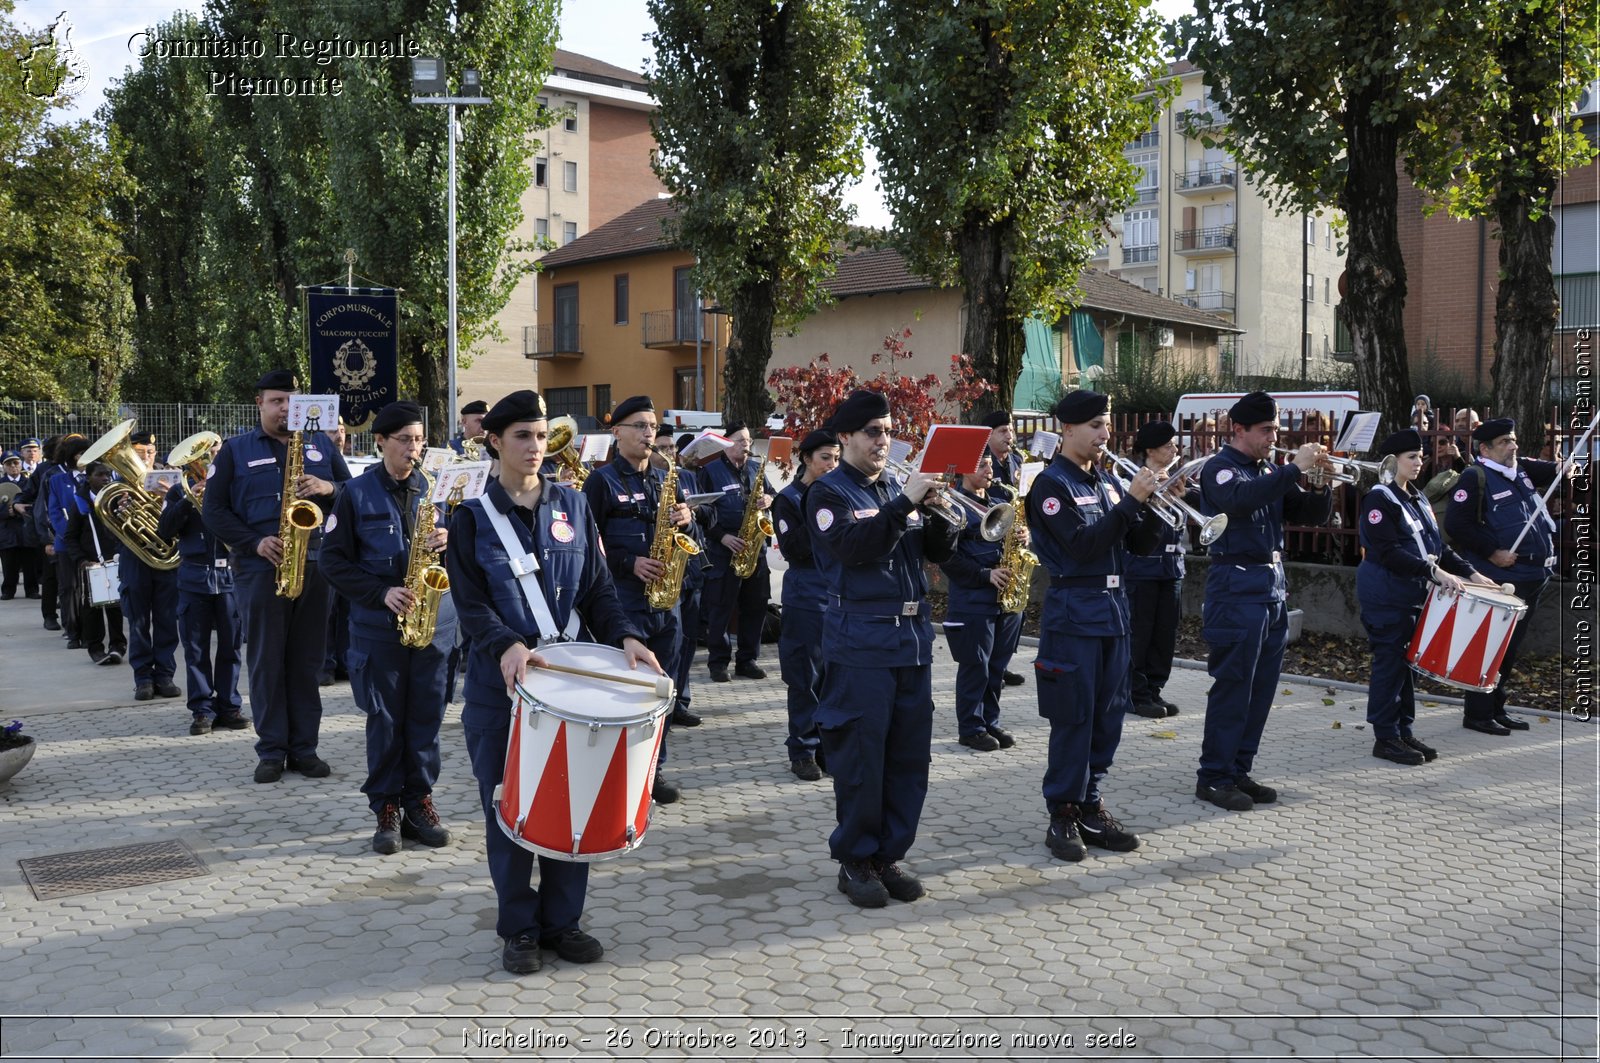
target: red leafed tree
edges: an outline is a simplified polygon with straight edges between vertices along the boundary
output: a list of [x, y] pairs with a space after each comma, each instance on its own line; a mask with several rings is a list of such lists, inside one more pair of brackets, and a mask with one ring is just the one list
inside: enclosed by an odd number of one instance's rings
[[834, 367], [825, 352], [804, 366], [775, 369], [767, 377], [777, 403], [786, 408], [784, 432], [797, 440], [825, 423], [837, 405], [858, 387], [883, 393], [889, 401], [896, 437], [919, 445], [932, 424], [959, 422], [962, 410], [973, 408], [979, 399], [997, 390], [994, 383], [979, 376], [968, 355], [953, 355], [947, 378], [931, 373], [919, 378], [902, 375], [897, 366], [914, 355], [907, 343], [913, 333], [908, 327], [885, 336], [881, 350], [872, 353], [872, 364], [889, 363], [872, 378], [863, 380], [851, 366]]

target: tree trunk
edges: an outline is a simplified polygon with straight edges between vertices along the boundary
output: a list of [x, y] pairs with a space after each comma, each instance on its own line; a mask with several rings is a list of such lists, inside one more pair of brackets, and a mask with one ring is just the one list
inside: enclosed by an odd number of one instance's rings
[[724, 424], [741, 421], [750, 426], [752, 436], [757, 436], [774, 405], [766, 384], [767, 367], [772, 353], [772, 332], [776, 314], [776, 294], [771, 280], [739, 287], [730, 298], [733, 337], [727, 355], [724, 371]]
[[964, 352], [972, 358], [976, 377], [993, 382], [997, 387], [965, 414], [973, 420], [992, 410], [1011, 410], [1016, 383], [1022, 366], [1023, 338], [1020, 316], [1013, 314], [1010, 302], [1012, 259], [1009, 249], [1009, 225], [969, 217], [959, 236], [958, 250], [966, 320], [963, 337]]
[[417, 393], [420, 403], [427, 409], [429, 443], [433, 446], [445, 446], [454, 430], [455, 397], [447, 395], [448, 380], [447, 353], [434, 357], [427, 353], [420, 338], [402, 339], [401, 348], [397, 353], [402, 370], [408, 360], [415, 366], [417, 374]]
[[1348, 292], [1344, 304], [1353, 344], [1358, 386], [1364, 404], [1383, 414], [1377, 438], [1409, 425], [1412, 397], [1403, 321], [1407, 279], [1397, 231], [1397, 182], [1398, 134], [1395, 122], [1377, 124], [1371, 119], [1380, 90], [1351, 98], [1347, 105], [1345, 125], [1348, 145], [1348, 167], [1341, 203], [1349, 225]]

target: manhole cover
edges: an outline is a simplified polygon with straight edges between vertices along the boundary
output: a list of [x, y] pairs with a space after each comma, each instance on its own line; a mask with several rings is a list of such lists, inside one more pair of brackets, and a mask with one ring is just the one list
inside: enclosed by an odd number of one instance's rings
[[23, 859], [20, 866], [36, 897], [41, 900], [197, 877], [207, 872], [207, 866], [182, 842], [164, 841]]

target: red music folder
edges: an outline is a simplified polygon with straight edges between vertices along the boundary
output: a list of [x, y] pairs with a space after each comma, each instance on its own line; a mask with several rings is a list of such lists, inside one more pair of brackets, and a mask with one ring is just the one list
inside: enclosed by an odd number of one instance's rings
[[918, 460], [918, 470], [924, 473], [943, 476], [949, 473], [974, 474], [987, 446], [991, 430], [981, 426], [951, 425], [934, 425], [930, 429]]

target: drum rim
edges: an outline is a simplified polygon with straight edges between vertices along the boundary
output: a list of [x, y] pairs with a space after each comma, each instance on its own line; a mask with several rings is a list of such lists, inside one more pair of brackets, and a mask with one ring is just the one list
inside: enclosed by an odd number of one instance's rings
[[587, 727], [596, 726], [600, 728], [636, 726], [656, 721], [669, 711], [673, 699], [664, 698], [653, 708], [633, 716], [602, 719], [578, 714], [578, 710], [569, 710], [550, 705], [524, 693], [518, 683], [518, 691], [523, 701], [531, 705], [536, 713], [546, 713], [564, 722]]
[[[1510, 594], [1498, 588], [1490, 588], [1463, 583], [1462, 594], [1467, 597], [1513, 611], [1524, 612], [1528, 609], [1526, 602], [1514, 594]], [[1444, 588], [1436, 588], [1436, 593], [1442, 592]]]
[[[538, 669], [530, 668], [527, 676], [515, 683], [513, 689], [514, 700], [520, 699], [534, 706], [537, 711], [547, 713], [566, 722], [587, 726], [614, 727], [634, 726], [658, 720], [668, 712], [673, 702], [673, 697], [659, 697], [642, 687], [636, 687], [642, 700], [635, 706], [627, 706], [632, 715], [598, 719], [590, 713], [556, 706], [538, 697], [526, 684], [527, 678], [537, 673]], [[620, 661], [625, 659], [625, 650], [604, 643], [573, 640], [540, 647], [540, 654], [575, 647], [591, 648], [601, 650]], [[622, 690], [627, 687], [617, 685], [611, 689]], [[565, 656], [565, 653], [556, 653], [551, 656]]]

